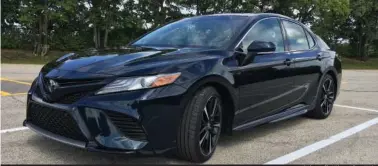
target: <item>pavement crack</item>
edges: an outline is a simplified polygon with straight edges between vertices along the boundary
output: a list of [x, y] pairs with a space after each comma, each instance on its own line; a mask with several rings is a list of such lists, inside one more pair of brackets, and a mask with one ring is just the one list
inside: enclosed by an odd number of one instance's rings
[[20, 103], [25, 104], [26, 104], [26, 102], [22, 100], [18, 99], [14, 96], [10, 96], [10, 97]]
[[352, 92], [378, 92], [378, 91], [365, 91], [357, 90], [353, 90], [341, 89], [341, 91]]
[[281, 144], [290, 145], [294, 145], [295, 143], [288, 141], [268, 141], [264, 140], [266, 141], [259, 141], [259, 142], [271, 144], [276, 145], [283, 145]]

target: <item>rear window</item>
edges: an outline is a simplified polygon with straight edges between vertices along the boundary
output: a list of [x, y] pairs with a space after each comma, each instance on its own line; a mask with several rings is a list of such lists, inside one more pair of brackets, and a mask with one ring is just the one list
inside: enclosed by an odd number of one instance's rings
[[323, 49], [329, 50], [330, 48], [317, 34], [316, 36], [317, 38], [319, 42], [318, 41], [319, 46]]
[[283, 24], [285, 28], [287, 36], [290, 46], [290, 51], [303, 50], [307, 50], [309, 49], [309, 45], [307, 39], [307, 38], [303, 29], [302, 26], [299, 25], [295, 23], [287, 21], [283, 21]]
[[311, 48], [315, 46], [315, 44], [314, 40], [308, 31], [305, 30], [307, 39], [309, 44], [309, 48]]

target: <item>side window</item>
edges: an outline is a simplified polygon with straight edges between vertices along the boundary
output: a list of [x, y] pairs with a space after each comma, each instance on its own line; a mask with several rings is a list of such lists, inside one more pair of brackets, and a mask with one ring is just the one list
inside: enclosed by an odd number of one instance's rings
[[305, 31], [306, 33], [307, 38], [309, 45], [310, 48], [314, 47], [315, 43], [313, 38], [308, 31]]
[[283, 36], [281, 30], [280, 24], [278, 20], [274, 18], [270, 18], [270, 19], [261, 20], [255, 24], [245, 37], [241, 43], [240, 47], [242, 48], [245, 53], [247, 53], [247, 49], [250, 44], [254, 41], [261, 41], [272, 42], [275, 44], [276, 48], [276, 52], [280, 52], [284, 51], [284, 45]]
[[291, 52], [293, 50], [307, 50], [309, 49], [309, 45], [303, 28], [299, 25], [288, 21], [283, 21], [283, 24], [285, 28], [287, 34], [287, 38], [289, 42]]
[[323, 49], [327, 50], [331, 48], [323, 41], [325, 40], [323, 40], [318, 36], [316, 34], [316, 36], [318, 39], [319, 46]]

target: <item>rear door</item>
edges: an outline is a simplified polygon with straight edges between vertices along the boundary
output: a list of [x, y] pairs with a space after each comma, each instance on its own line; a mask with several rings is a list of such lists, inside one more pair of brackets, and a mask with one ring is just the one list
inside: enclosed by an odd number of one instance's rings
[[289, 45], [290, 56], [293, 61], [293, 68], [292, 68], [295, 79], [294, 84], [294, 88], [299, 90], [292, 96], [295, 103], [293, 104], [298, 104], [300, 103], [309, 105], [313, 101], [316, 94], [317, 87], [321, 74], [322, 59], [325, 57], [324, 53], [319, 50], [312, 34], [308, 29], [301, 25], [295, 22], [288, 20], [282, 20], [283, 25], [287, 36], [287, 42]]
[[263, 53], [254, 56], [250, 63], [244, 66], [240, 66], [234, 73], [235, 82], [239, 90], [239, 109], [236, 113], [235, 118], [236, 126], [265, 116], [279, 110], [289, 107], [294, 82], [293, 76], [290, 72], [290, 53], [285, 48], [285, 44], [280, 22], [277, 18], [268, 18], [259, 21], [253, 25], [239, 45], [240, 51], [241, 49], [245, 55], [247, 52], [247, 47], [254, 41], [264, 41], [273, 42], [276, 46], [276, 51]]

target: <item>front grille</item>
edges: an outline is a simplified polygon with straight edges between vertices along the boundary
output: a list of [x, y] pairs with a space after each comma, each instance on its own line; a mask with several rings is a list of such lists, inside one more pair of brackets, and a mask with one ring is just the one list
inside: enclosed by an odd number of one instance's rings
[[121, 113], [108, 111], [105, 111], [105, 112], [109, 118], [118, 129], [126, 135], [124, 136], [126, 136], [134, 140], [144, 141], [147, 140], [146, 137], [146, 135], [141, 125], [133, 118]]
[[64, 96], [56, 101], [57, 103], [66, 104], [71, 104], [86, 96], [89, 92], [79, 92], [77, 93], [69, 94]]
[[58, 135], [76, 140], [83, 141], [88, 141], [85, 137], [81, 132], [77, 124], [70, 114], [65, 111], [59, 110], [33, 103], [30, 103], [29, 108], [27, 112], [27, 122], [28, 122], [41, 128], [50, 132]]
[[37, 87], [35, 92], [38, 97], [45, 99], [45, 101], [53, 103], [66, 104], [71, 104], [77, 101], [93, 92], [89, 92], [87, 91], [83, 92], [79, 92], [75, 93], [67, 94], [58, 98], [52, 99], [51, 98], [49, 94], [43, 95], [39, 87]]
[[[73, 86], [82, 85], [86, 85], [99, 83], [105, 79], [101, 78], [97, 78], [95, 79], [52, 79], [55, 81], [59, 84], [60, 87]], [[44, 78], [44, 84], [48, 84], [47, 83], [49, 80], [49, 78]]]
[[36, 90], [35, 91], [37, 96], [44, 99], [46, 101], [52, 103], [69, 104], [71, 104], [92, 93], [94, 92], [92, 91], [84, 91], [71, 93], [62, 95], [63, 96], [54, 97], [53, 99], [52, 94], [48, 93], [44, 93], [46, 95], [43, 95], [43, 91], [42, 93], [40, 86], [37, 86]]
[[[72, 79], [48, 78], [40, 76], [42, 77], [41, 82], [37, 90], [36, 88], [37, 94], [38, 96], [42, 98], [46, 101], [51, 103], [70, 104], [71, 104], [92, 93], [103, 86], [104, 86], [103, 80], [104, 82], [104, 78], [86, 79]], [[54, 90], [51, 92], [48, 90], [50, 85], [49, 81], [50, 81], [52, 80], [57, 83]]]

